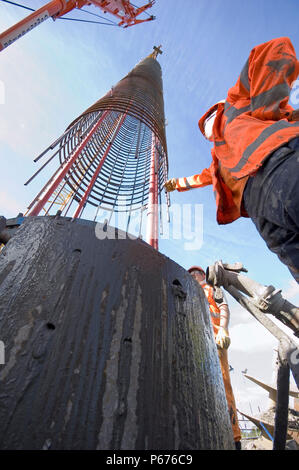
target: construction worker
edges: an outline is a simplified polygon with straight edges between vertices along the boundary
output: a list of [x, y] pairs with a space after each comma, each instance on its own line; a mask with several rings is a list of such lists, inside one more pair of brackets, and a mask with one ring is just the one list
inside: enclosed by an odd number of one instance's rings
[[230, 344], [230, 339], [228, 329], [230, 313], [226, 298], [222, 290], [218, 289], [222, 296], [216, 298], [214, 288], [205, 282], [205, 272], [200, 266], [193, 266], [188, 270], [194, 279], [200, 284], [204, 291], [209, 304], [210, 311], [215, 340], [217, 347], [218, 354], [225, 390], [228, 407], [231, 421], [235, 444], [237, 450], [241, 450], [241, 433], [238, 422], [236, 405], [230, 379], [229, 370], [228, 355], [227, 351]]
[[218, 224], [228, 224], [242, 216], [251, 218], [270, 250], [277, 254], [281, 261], [286, 264], [297, 282], [299, 282], [299, 186], [298, 182], [299, 164], [299, 125], [298, 110], [294, 110], [288, 103], [291, 87], [299, 73], [299, 64], [290, 38], [282, 37], [257, 46], [253, 49], [235, 85], [229, 89], [226, 100], [216, 104], [205, 113], [199, 121], [199, 127], [205, 138], [214, 143], [211, 165], [199, 174], [185, 178], [172, 178], [165, 183], [165, 189], [183, 191], [212, 184], [216, 197]]

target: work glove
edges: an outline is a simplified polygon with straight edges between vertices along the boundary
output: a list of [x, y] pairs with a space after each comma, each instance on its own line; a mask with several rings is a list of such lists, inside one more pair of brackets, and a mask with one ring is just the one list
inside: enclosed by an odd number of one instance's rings
[[216, 337], [216, 342], [217, 348], [222, 349], [228, 349], [228, 348], [230, 345], [231, 340], [230, 339], [228, 331], [225, 328], [221, 327], [220, 326], [218, 333]]
[[164, 185], [165, 190], [168, 192], [174, 191], [176, 188], [176, 178], [172, 178], [168, 180], [167, 180]]

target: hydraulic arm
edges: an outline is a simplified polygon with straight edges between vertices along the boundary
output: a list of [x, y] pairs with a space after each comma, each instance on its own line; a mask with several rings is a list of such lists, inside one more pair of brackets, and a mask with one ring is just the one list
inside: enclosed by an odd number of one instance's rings
[[262, 285], [240, 273], [247, 271], [240, 262], [230, 265], [219, 261], [207, 268], [206, 277], [208, 283], [214, 286], [216, 294], [221, 285], [226, 290], [245, 308], [266, 328], [278, 339], [278, 353], [279, 363], [277, 377], [277, 399], [275, 417], [275, 426], [273, 446], [273, 450], [281, 450], [285, 448], [288, 422], [288, 408], [289, 392], [290, 370], [292, 371], [293, 377], [299, 389], [299, 349], [296, 343], [269, 318], [266, 314], [271, 314], [293, 330], [295, 336], [299, 337], [299, 309], [294, 305], [282, 297], [281, 291], [272, 286], [266, 286]]

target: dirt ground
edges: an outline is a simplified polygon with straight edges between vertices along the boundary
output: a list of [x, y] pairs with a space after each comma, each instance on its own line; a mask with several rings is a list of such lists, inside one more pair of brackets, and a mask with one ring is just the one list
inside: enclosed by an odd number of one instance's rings
[[[260, 438], [252, 440], [242, 440], [242, 450], [272, 450], [273, 444], [271, 440], [263, 437], [260, 437]], [[288, 440], [286, 444], [286, 450], [299, 450], [299, 446], [296, 442], [295, 440]]]

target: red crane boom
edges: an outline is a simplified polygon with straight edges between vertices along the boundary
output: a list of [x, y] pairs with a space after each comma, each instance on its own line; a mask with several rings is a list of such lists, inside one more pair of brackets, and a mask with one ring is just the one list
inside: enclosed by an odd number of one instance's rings
[[42, 7], [35, 11], [19, 22], [0, 34], [0, 51], [4, 49], [31, 30], [50, 17], [54, 20], [62, 16], [76, 8], [79, 9], [86, 5], [93, 5], [103, 10], [104, 13], [109, 13], [121, 21], [117, 24], [125, 28], [134, 25], [155, 19], [153, 15], [144, 19], [136, 18], [142, 13], [154, 5], [155, 0], [149, 0], [148, 3], [140, 7], [136, 7], [131, 4], [129, 0], [53, 0]]

